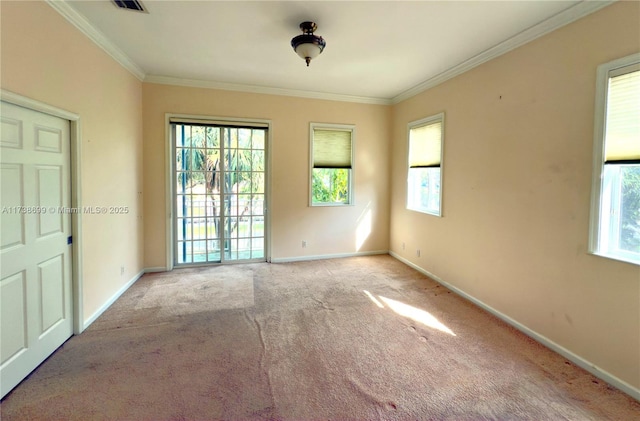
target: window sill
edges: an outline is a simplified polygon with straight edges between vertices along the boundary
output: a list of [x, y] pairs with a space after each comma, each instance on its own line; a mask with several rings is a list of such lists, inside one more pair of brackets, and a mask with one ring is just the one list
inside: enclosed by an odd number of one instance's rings
[[635, 258], [623, 255], [607, 253], [599, 252], [589, 252], [589, 254], [609, 259], [623, 262], [635, 265], [640, 267], [640, 258]]
[[309, 206], [312, 207], [345, 207], [352, 206], [355, 204], [351, 203], [340, 203], [336, 202], [334, 203], [313, 203]]
[[437, 217], [442, 217], [442, 213], [437, 211], [430, 211], [422, 209], [419, 209], [407, 207], [406, 209], [410, 211], [411, 211], [423, 214], [430, 215]]

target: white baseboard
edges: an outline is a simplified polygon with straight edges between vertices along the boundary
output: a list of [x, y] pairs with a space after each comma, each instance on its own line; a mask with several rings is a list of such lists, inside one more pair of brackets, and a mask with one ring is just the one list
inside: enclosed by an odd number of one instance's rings
[[142, 270], [132, 278], [124, 285], [107, 301], [92, 315], [87, 319], [86, 319], [84, 323], [83, 332], [85, 330], [101, 315], [127, 290], [145, 273], [145, 270]]
[[442, 285], [452, 291], [494, 315], [536, 341], [559, 354], [590, 373], [622, 391], [640, 402], [640, 389], [631, 385], [560, 345], [488, 305], [458, 288], [452, 285], [435, 275], [420, 267], [391, 251], [388, 252], [391, 256], [424, 274]]
[[341, 258], [363, 256], [374, 255], [389, 254], [388, 250], [382, 250], [380, 251], [357, 252], [355, 253], [331, 254], [322, 255], [302, 256], [293, 257], [277, 258], [271, 258], [271, 263], [280, 263], [295, 262], [316, 260], [320, 260]]
[[[126, 291], [139, 279], [146, 273], [164, 272], [168, 270], [164, 267], [150, 267], [142, 270], [124, 285], [92, 315], [84, 321], [83, 327], [83, 331], [85, 330], [101, 315]], [[388, 251], [378, 251], [354, 253], [338, 254], [314, 256], [306, 256], [290, 258], [272, 259], [272, 263], [278, 263], [300, 261], [312, 260], [329, 259], [347, 257], [371, 255], [388, 254]]]
[[149, 273], [164, 272], [168, 271], [166, 267], [150, 267], [144, 269], [144, 273]]

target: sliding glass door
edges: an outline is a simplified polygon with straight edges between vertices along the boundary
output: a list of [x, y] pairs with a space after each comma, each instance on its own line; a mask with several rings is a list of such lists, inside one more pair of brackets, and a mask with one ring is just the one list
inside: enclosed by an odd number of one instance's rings
[[174, 262], [176, 266], [231, 261], [266, 261], [265, 220], [266, 152], [267, 128], [233, 126], [187, 122], [171, 122], [173, 153], [173, 190]]

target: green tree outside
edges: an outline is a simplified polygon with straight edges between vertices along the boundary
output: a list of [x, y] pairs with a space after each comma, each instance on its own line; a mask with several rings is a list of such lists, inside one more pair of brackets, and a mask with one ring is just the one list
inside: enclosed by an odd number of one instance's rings
[[622, 198], [620, 244], [620, 248], [636, 253], [640, 253], [640, 165], [634, 165], [630, 166], [624, 166], [621, 168], [622, 188]]
[[348, 185], [349, 183], [349, 169], [344, 169], [314, 168], [312, 174], [312, 203], [348, 203], [349, 197]]

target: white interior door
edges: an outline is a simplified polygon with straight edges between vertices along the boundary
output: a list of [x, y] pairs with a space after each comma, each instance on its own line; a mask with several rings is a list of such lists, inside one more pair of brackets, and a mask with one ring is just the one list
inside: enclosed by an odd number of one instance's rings
[[63, 209], [70, 208], [70, 126], [69, 121], [3, 102], [1, 106], [0, 157], [1, 178], [0, 205], [1, 211], [0, 260], [0, 392], [3, 397], [72, 335], [72, 318], [71, 246], [68, 239], [71, 234], [70, 214]]

